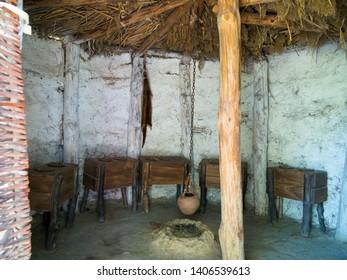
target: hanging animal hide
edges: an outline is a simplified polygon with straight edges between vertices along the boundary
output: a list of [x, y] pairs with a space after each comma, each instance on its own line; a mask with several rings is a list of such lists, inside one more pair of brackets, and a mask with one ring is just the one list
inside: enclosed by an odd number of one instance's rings
[[145, 143], [146, 137], [147, 126], [152, 127], [152, 95], [149, 82], [147, 73], [146, 64], [144, 64], [144, 71], [143, 92], [142, 112], [141, 127], [143, 136], [142, 147], [143, 147]]

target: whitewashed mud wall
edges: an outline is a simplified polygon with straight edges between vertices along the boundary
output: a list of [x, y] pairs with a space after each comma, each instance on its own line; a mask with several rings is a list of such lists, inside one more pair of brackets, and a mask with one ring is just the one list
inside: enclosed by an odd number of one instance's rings
[[[327, 170], [328, 174], [328, 200], [325, 204], [325, 215], [329, 229], [336, 226], [346, 147], [347, 93], [346, 72], [347, 74], [345, 53], [330, 44], [318, 50], [318, 55], [299, 50], [269, 57], [270, 106], [269, 135], [269, 165], [285, 164], [297, 167]], [[82, 54], [80, 65], [79, 117], [80, 121], [80, 164], [85, 158], [106, 155], [127, 155], [127, 126], [129, 111], [131, 63], [130, 55], [126, 54], [110, 57], [95, 57], [89, 60], [86, 55]], [[24, 36], [23, 60], [28, 128], [29, 158], [31, 165], [49, 161], [59, 161], [62, 157], [63, 78], [64, 58], [62, 46], [59, 42], [42, 40], [32, 36]], [[180, 128], [179, 67], [181, 57], [177, 55], [150, 54], [147, 58], [147, 68], [153, 96], [153, 127], [147, 130], [146, 144], [141, 151], [141, 155], [181, 155]], [[206, 158], [218, 157], [218, 141], [217, 120], [219, 97], [219, 63], [206, 61], [201, 70], [197, 67], [196, 78], [194, 132], [194, 161], [196, 170], [201, 159]], [[241, 80], [241, 159], [248, 162], [249, 179], [246, 203], [254, 204], [252, 184], [252, 164], [253, 94], [254, 89], [252, 66], [245, 65], [242, 71]], [[284, 199], [284, 215], [300, 221], [302, 216], [302, 203]], [[150, 190], [150, 197], [175, 199], [175, 186], [153, 186]], [[220, 201], [219, 191], [213, 189], [208, 192], [208, 200], [212, 203]], [[318, 223], [315, 212], [313, 222]], [[194, 179], [198, 187], [197, 173]]]
[[62, 126], [64, 77], [64, 54], [61, 43], [54, 41], [45, 41], [38, 39], [35, 35], [30, 36], [24, 35], [23, 42], [22, 52], [23, 60], [22, 58], [25, 97], [27, 120], [27, 134], [28, 144], [29, 162], [31, 166], [37, 166], [43, 162], [54, 161], [62, 161]]
[[[79, 76], [79, 104], [78, 111], [80, 123], [79, 163], [82, 171], [84, 159], [88, 157], [113, 156], [125, 156], [127, 151], [127, 126], [129, 111], [130, 94], [129, 90], [131, 67], [130, 54], [107, 58], [100, 56], [89, 59], [85, 53], [81, 52]], [[54, 161], [61, 161], [63, 153], [62, 140], [63, 132], [62, 128], [63, 112], [64, 68], [64, 52], [62, 44], [58, 41], [38, 39], [35, 35], [23, 37], [23, 70], [25, 86], [28, 134], [28, 147], [30, 166], [34, 167], [43, 163]], [[108, 191], [112, 197], [120, 198], [120, 190]], [[95, 199], [96, 194], [91, 193], [91, 197]]]
[[80, 158], [107, 156], [125, 156], [127, 145], [127, 125], [129, 113], [130, 90], [129, 92], [131, 67], [130, 54], [124, 54], [122, 55], [108, 58], [101, 56], [94, 57], [85, 62], [81, 62], [80, 69], [80, 84], [79, 91], [80, 97], [79, 108], [80, 130]]
[[[141, 155], [160, 155], [165, 156], [176, 155], [180, 155], [181, 151], [180, 142], [180, 120], [181, 116], [180, 109], [179, 66], [181, 57], [177, 55], [166, 56], [165, 60], [164, 58], [153, 55], [149, 55], [146, 60], [153, 97], [153, 124], [152, 129], [147, 129], [147, 136], [145, 145], [141, 151]], [[194, 179], [198, 195], [200, 191], [197, 172], [199, 163], [203, 158], [219, 158], [219, 148], [217, 122], [217, 118], [219, 106], [219, 62], [214, 62], [206, 61], [202, 68], [197, 61], [196, 66], [195, 99], [194, 122], [194, 137], [193, 142], [195, 174]], [[253, 90], [251, 76], [246, 67], [242, 74], [242, 86], [241, 101], [242, 111], [241, 148], [242, 160], [249, 161], [252, 142], [252, 137], [251, 133], [252, 125], [252, 102], [252, 94]], [[176, 189], [174, 185], [171, 186], [152, 186], [149, 193], [151, 197], [165, 199], [174, 199], [176, 194]], [[208, 193], [208, 202], [213, 203], [220, 201], [220, 193], [218, 189], [211, 189]], [[191, 71], [193, 71], [193, 62], [191, 62]]]
[[[304, 50], [286, 53], [269, 57], [269, 73], [270, 91], [269, 104], [270, 108], [269, 133], [269, 165], [286, 164], [294, 167], [307, 168], [328, 171], [328, 201], [324, 204], [327, 227], [335, 229], [345, 160], [347, 132], [347, 61], [343, 50], [337, 49], [336, 45], [327, 45], [314, 52]], [[301, 221], [302, 213], [302, 203], [284, 198], [284, 210], [283, 214]], [[316, 207], [314, 207], [313, 223], [318, 224]]]

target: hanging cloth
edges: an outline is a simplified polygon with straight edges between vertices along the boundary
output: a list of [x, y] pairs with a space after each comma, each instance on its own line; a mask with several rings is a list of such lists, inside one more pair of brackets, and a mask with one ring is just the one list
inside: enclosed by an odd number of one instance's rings
[[142, 149], [145, 143], [147, 127], [148, 125], [151, 129], [152, 127], [152, 95], [148, 78], [146, 66], [146, 63], [144, 63], [144, 71], [143, 92], [142, 112], [141, 125], [142, 133], [143, 137], [142, 146]]

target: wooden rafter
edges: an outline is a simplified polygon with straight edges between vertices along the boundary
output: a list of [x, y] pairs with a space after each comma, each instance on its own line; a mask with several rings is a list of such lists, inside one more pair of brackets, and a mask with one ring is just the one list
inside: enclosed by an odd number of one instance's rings
[[198, 12], [199, 11], [201, 10], [200, 4], [201, 2], [194, 1], [194, 4], [192, 9], [191, 12], [188, 31], [186, 38], [186, 42], [183, 53], [185, 57], [190, 57], [194, 51], [197, 34], [197, 27], [196, 29]]
[[98, 28], [98, 30], [92, 33], [87, 36], [83, 36], [77, 37], [75, 43], [81, 43], [87, 41], [94, 40], [104, 35], [110, 27], [113, 32], [118, 31], [125, 27], [129, 25], [138, 23], [139, 22], [161, 14], [183, 5], [191, 0], [177, 0], [175, 1], [159, 2], [126, 16], [120, 20], [120, 23], [116, 23], [111, 25], [110, 24], [106, 24]]
[[[27, 0], [29, 1], [25, 1], [25, 5], [29, 8], [43, 8], [56, 7], [71, 6], [94, 5], [107, 5], [118, 4], [119, 2], [124, 3], [128, 1], [129, 0]], [[239, 6], [242, 7], [254, 5], [281, 1], [279, 0], [240, 0], [240, 2]], [[173, 2], [177, 2], [175, 1], [170, 1]], [[204, 1], [199, 1], [202, 2]]]
[[[239, 3], [239, 7], [245, 7], [255, 5], [270, 3], [282, 1], [280, 0], [240, 0]], [[213, 12], [217, 14], [219, 9], [218, 5], [216, 2], [213, 6]]]
[[264, 4], [269, 3], [282, 1], [280, 0], [240, 0], [239, 2], [239, 6], [241, 7], [252, 6], [250, 5]]
[[[276, 15], [267, 15], [263, 17], [261, 17], [256, 13], [252, 13], [242, 12], [240, 13], [241, 19], [241, 23], [251, 25], [268, 26], [275, 27], [273, 28], [287, 29], [289, 26], [286, 21], [280, 20], [278, 19]], [[300, 27], [299, 29], [303, 31], [312, 32], [322, 33], [326, 30], [316, 25], [307, 23]]]
[[124, 3], [127, 1], [125, 0], [27, 0], [29, 1], [25, 1], [24, 6], [27, 8], [51, 8], [55, 7], [72, 6], [93, 5], [94, 5], [103, 4], [101, 5], [107, 4], [111, 5], [112, 4]]
[[178, 8], [170, 14], [166, 20], [162, 23], [161, 27], [154, 31], [151, 35], [147, 37], [140, 47], [136, 50], [136, 53], [141, 54], [148, 50], [151, 47], [163, 37], [172, 26], [178, 22], [181, 18], [181, 17], [185, 15], [192, 6], [194, 2], [193, 1], [189, 1], [184, 5]]

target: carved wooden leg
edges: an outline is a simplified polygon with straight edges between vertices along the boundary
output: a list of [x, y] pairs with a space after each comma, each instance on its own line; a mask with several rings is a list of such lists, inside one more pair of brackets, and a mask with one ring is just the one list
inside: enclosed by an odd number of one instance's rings
[[104, 195], [104, 188], [105, 170], [106, 168], [104, 164], [102, 164], [100, 168], [100, 183], [98, 193], [98, 221], [99, 223], [103, 223], [105, 220], [105, 214]]
[[126, 188], [121, 188], [122, 198], [122, 202], [124, 207], [127, 207], [128, 205], [127, 201]]
[[58, 227], [58, 206], [60, 189], [62, 181], [62, 177], [63, 176], [59, 175], [55, 177], [54, 187], [54, 191], [52, 195], [52, 201], [51, 206], [50, 217], [46, 242], [46, 246], [47, 250], [51, 250], [55, 249], [56, 243], [56, 238]]
[[319, 223], [320, 225], [320, 229], [322, 232], [326, 232], [326, 229], [324, 217], [324, 210], [323, 203], [318, 203], [317, 206], [317, 210]]
[[87, 203], [89, 191], [89, 188], [85, 187], [84, 190], [83, 196], [80, 208], [80, 212], [82, 213], [86, 211], [87, 209]]
[[243, 210], [245, 210], [245, 200], [247, 189], [248, 178], [246, 177], [248, 177], [247, 172], [247, 168], [244, 168], [242, 176], [242, 191], [243, 195], [242, 199], [243, 205]]
[[139, 195], [140, 191], [139, 178], [139, 165], [137, 161], [134, 166], [133, 180], [132, 193], [132, 212], [134, 213], [138, 212], [138, 203], [140, 202], [141, 198]]
[[270, 219], [271, 223], [278, 222], [278, 216], [277, 212], [275, 196], [274, 195], [274, 191], [273, 172], [271, 168], [268, 168], [267, 173], [267, 190], [269, 201], [269, 205]]
[[50, 212], [45, 211], [44, 213], [43, 211], [43, 224], [44, 228], [47, 228], [48, 229], [50, 221]]
[[68, 210], [65, 227], [68, 228], [72, 228], [73, 226], [74, 220], [75, 218], [76, 206], [78, 198], [78, 170], [76, 167], [75, 177], [74, 175], [75, 186], [73, 194], [73, 197], [70, 199], [69, 204]]
[[143, 174], [144, 178], [143, 179], [143, 208], [145, 213], [148, 213], [149, 211], [149, 204], [148, 189], [149, 171], [149, 163], [145, 163]]
[[200, 169], [199, 179], [200, 191], [200, 211], [201, 213], [205, 213], [206, 209], [206, 205], [207, 201], [206, 197], [207, 195], [206, 182], [206, 165], [202, 165]]
[[176, 189], [176, 201], [178, 198], [182, 193], [182, 185], [181, 184], [177, 184]]
[[312, 217], [312, 213], [311, 192], [311, 184], [313, 184], [313, 176], [305, 173], [304, 180], [304, 190], [303, 211], [303, 215], [301, 231], [301, 235], [305, 237], [309, 237], [310, 236]]

